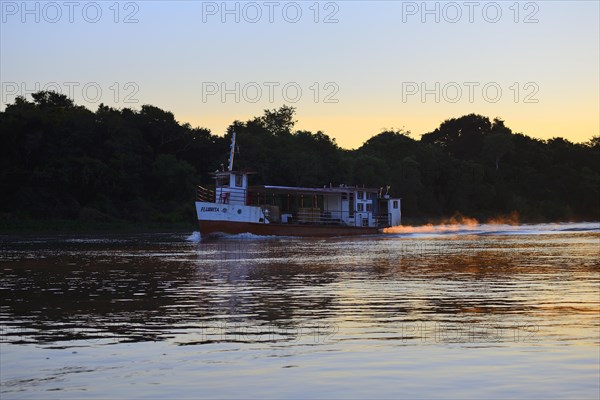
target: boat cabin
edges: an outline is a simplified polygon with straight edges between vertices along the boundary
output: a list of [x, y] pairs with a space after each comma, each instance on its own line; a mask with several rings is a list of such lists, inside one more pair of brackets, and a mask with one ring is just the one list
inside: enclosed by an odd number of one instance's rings
[[248, 176], [251, 172], [229, 171], [224, 172], [215, 172], [216, 188], [215, 194], [216, 194], [215, 202], [222, 204], [243, 205], [247, 205], [248, 183]]
[[215, 172], [216, 188], [213, 199], [206, 198], [214, 195], [204, 190], [204, 200], [224, 205], [259, 207], [263, 212], [266, 223], [279, 224], [309, 224], [380, 228], [401, 225], [401, 198], [391, 198], [383, 188], [369, 188], [343, 185], [335, 186], [330, 185], [322, 188], [291, 187], [283, 186], [249, 186], [248, 179], [249, 171], [230, 171]]

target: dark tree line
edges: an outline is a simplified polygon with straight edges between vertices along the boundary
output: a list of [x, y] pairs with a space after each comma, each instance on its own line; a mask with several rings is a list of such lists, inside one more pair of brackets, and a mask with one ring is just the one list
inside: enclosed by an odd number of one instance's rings
[[224, 137], [213, 135], [209, 130], [178, 123], [173, 114], [146, 104], [139, 111], [111, 108], [101, 104], [95, 112], [76, 105], [64, 95], [52, 92], [39, 92], [32, 95], [33, 102], [19, 97], [0, 114], [0, 221], [14, 221], [66, 219], [85, 221], [143, 221], [168, 222], [195, 221], [193, 204], [196, 184], [211, 185], [210, 173], [226, 165], [231, 132], [235, 129], [241, 151], [236, 157], [236, 166], [257, 171], [253, 182], [297, 186], [318, 186], [343, 183], [379, 187], [390, 184], [392, 193], [403, 198], [403, 214], [408, 217], [435, 218], [459, 212], [466, 215], [485, 217], [517, 211], [524, 220], [600, 219], [600, 136], [582, 145], [560, 138], [544, 141], [511, 131], [502, 120], [472, 114], [443, 122], [440, 127], [416, 140], [404, 131], [385, 131], [371, 138], [356, 150], [343, 150], [326, 133], [294, 130], [294, 109], [286, 106], [276, 110], [265, 110], [263, 115], [244, 122], [234, 121]]

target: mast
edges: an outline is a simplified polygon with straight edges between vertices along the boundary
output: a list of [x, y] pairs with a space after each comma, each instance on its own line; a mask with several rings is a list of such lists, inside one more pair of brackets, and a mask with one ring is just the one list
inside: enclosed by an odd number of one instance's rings
[[230, 150], [230, 155], [229, 160], [228, 171], [233, 171], [234, 156], [235, 150], [236, 134], [235, 129], [232, 133], [231, 145]]

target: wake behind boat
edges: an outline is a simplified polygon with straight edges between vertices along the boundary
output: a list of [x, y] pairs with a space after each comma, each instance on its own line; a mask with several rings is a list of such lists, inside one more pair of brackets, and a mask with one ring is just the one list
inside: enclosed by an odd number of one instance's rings
[[216, 183], [214, 191], [200, 186], [197, 193], [196, 210], [202, 237], [221, 233], [230, 234], [250, 233], [260, 235], [299, 236], [311, 236], [318, 237], [360, 235], [382, 233], [383, 229], [401, 224], [401, 198], [391, 198], [383, 189], [354, 187], [344, 185], [319, 188], [276, 186], [263, 185], [249, 187], [248, 180], [249, 171], [235, 171], [233, 166], [234, 162], [236, 135], [233, 131], [228, 170], [214, 173]]

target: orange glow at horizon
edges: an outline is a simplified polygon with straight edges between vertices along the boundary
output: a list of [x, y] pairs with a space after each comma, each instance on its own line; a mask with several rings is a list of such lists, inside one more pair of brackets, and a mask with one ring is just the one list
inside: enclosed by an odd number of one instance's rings
[[[600, 135], [600, 122], [594, 120], [593, 113], [588, 113], [582, 107], [573, 119], [566, 114], [561, 120], [542, 118], [547, 111], [532, 113], [528, 117], [527, 113], [503, 114], [494, 114], [481, 111], [470, 111], [425, 115], [421, 112], [412, 114], [400, 113], [396, 116], [377, 114], [364, 114], [348, 111], [348, 115], [338, 112], [331, 116], [303, 113], [300, 107], [296, 113], [296, 130], [307, 130], [313, 132], [322, 131], [336, 141], [339, 146], [346, 149], [356, 149], [369, 139], [385, 130], [391, 129], [409, 131], [413, 139], [419, 140], [421, 135], [435, 130], [443, 121], [472, 113], [480, 114], [486, 116], [491, 120], [497, 117], [504, 120], [507, 126], [512, 129], [513, 133], [521, 133], [534, 138], [545, 140], [555, 137], [561, 137], [575, 143], [587, 142], [594, 136]], [[175, 116], [182, 124], [187, 122], [196, 127], [202, 127], [210, 129], [213, 134], [223, 135], [229, 125], [236, 120], [245, 121], [261, 115], [263, 110], [259, 107], [252, 113], [237, 113], [233, 112], [229, 115], [213, 114], [200, 116], [188, 114]]]

